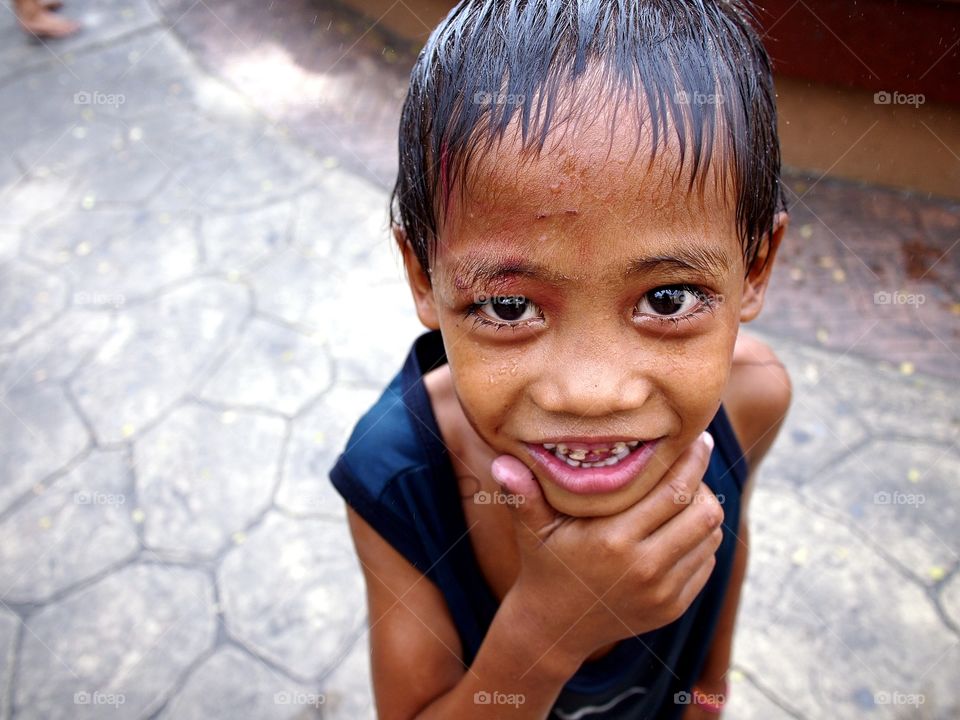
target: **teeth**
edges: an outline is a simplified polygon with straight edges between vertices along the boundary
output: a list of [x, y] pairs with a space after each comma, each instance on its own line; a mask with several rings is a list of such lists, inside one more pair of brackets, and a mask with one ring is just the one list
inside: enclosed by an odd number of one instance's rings
[[621, 458], [614, 456], [601, 461], [590, 463], [580, 463], [580, 467], [587, 468], [609, 466], [613, 465], [619, 462]]
[[619, 441], [607, 450], [612, 451], [613, 455], [603, 460], [594, 462], [586, 462], [585, 459], [589, 451], [578, 449], [571, 449], [564, 443], [546, 443], [542, 445], [546, 450], [551, 450], [556, 457], [573, 467], [579, 467], [588, 468], [609, 466], [617, 464], [635, 448], [640, 445], [642, 441], [635, 440], [631, 441]]

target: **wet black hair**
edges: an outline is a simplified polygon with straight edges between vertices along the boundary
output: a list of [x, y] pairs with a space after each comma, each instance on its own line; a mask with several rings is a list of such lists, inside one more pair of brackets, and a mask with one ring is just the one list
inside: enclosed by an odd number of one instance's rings
[[[678, 178], [688, 171], [690, 191], [698, 180], [701, 192], [719, 139], [718, 176], [724, 193], [729, 175], [736, 198], [736, 221], [747, 271], [754, 265], [764, 237], [772, 230], [777, 212], [784, 208], [775, 99], [770, 60], [754, 28], [749, 8], [739, 0], [462, 0], [430, 35], [412, 70], [399, 126], [399, 172], [390, 199], [390, 224], [401, 227], [425, 272], [433, 261], [440, 218], [445, 216], [453, 187], [463, 194], [471, 162], [503, 136], [515, 113], [520, 112], [521, 154], [540, 153], [551, 128], [558, 123], [557, 107], [580, 81], [589, 81], [588, 69], [600, 69], [600, 89], [614, 104], [614, 116], [623, 99], [635, 108], [637, 121], [649, 123], [652, 162], [672, 127], [679, 149]], [[597, 115], [595, 102], [572, 102], [561, 122]]]

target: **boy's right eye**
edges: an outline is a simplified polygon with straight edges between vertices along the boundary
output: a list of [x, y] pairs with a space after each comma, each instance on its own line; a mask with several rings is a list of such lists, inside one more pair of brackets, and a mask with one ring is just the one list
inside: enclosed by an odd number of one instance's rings
[[541, 315], [536, 305], [523, 296], [517, 295], [496, 296], [482, 297], [471, 307], [471, 312], [479, 322], [501, 326], [506, 325], [515, 325], [530, 320], [539, 319]]

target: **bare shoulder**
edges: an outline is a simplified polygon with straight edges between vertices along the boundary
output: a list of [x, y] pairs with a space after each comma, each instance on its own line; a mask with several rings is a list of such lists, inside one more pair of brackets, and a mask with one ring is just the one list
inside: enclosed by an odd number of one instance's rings
[[752, 470], [758, 465], [772, 445], [787, 413], [792, 399], [792, 388], [790, 378], [786, 368], [771, 348], [765, 343], [741, 331], [736, 340], [729, 380], [722, 399], [732, 426]]
[[463, 674], [462, 649], [457, 631], [445, 600], [439, 589], [412, 565], [353, 509], [347, 506], [349, 524], [366, 583], [369, 625], [369, 643], [373, 689], [379, 717], [383, 720], [404, 720], [415, 716], [434, 699], [454, 686]]

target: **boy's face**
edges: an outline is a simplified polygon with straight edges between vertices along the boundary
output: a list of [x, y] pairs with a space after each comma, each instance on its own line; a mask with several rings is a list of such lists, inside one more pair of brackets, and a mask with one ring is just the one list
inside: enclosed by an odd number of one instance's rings
[[[558, 511], [578, 517], [618, 513], [644, 496], [716, 414], [727, 379], [739, 323], [756, 316], [782, 229], [771, 238], [768, 271], [746, 277], [732, 203], [724, 202], [710, 175], [703, 195], [672, 179], [677, 158], [675, 148], [662, 148], [648, 169], [649, 145], [642, 142], [631, 161], [635, 141], [633, 124], [621, 122], [611, 142], [608, 116], [574, 133], [553, 130], [539, 159], [520, 161], [517, 142], [505, 140], [474, 167], [465, 200], [454, 200], [441, 232], [429, 282], [407, 247], [404, 258], [421, 319], [427, 327], [441, 329], [454, 387], [464, 413], [479, 436], [497, 452], [511, 454], [531, 467], [548, 501]], [[568, 440], [564, 460], [548, 445]], [[601, 467], [582, 467], [598, 461], [612, 463]], [[474, 469], [482, 477], [489, 468]]]

